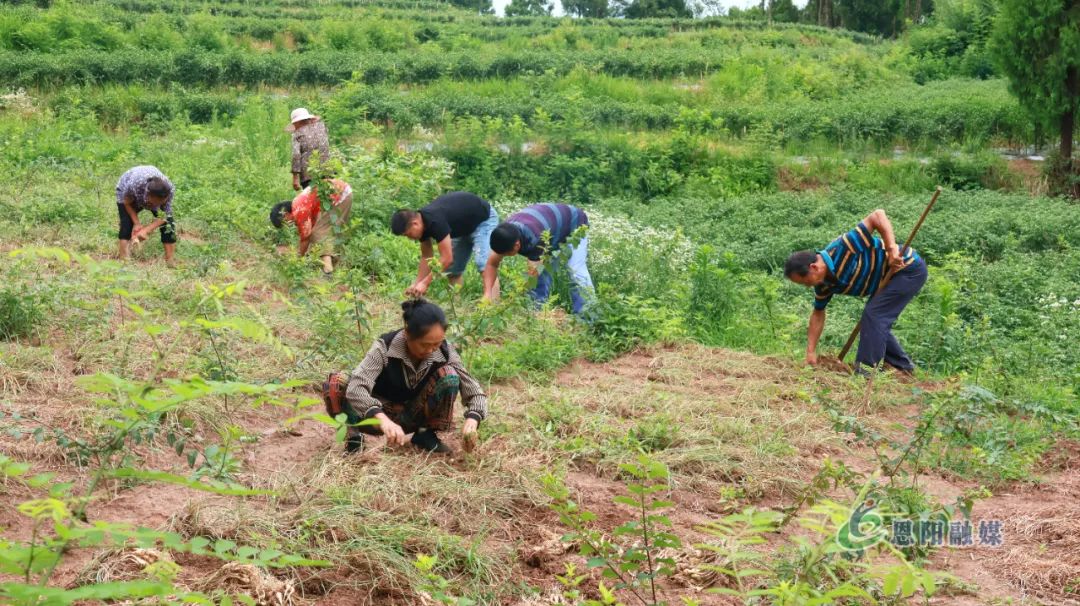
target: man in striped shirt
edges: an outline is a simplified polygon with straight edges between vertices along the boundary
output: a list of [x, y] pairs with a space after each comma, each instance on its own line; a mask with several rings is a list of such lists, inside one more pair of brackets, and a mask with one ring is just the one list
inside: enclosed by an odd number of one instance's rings
[[[814, 366], [818, 360], [816, 348], [825, 323], [825, 309], [835, 294], [871, 297], [864, 309], [861, 321], [861, 333], [856, 359], [856, 371], [865, 372], [862, 367], [877, 367], [882, 361], [906, 374], [914, 370], [914, 365], [890, 330], [902, 311], [921, 289], [928, 277], [926, 264], [913, 249], [899, 250], [892, 226], [884, 210], [878, 208], [854, 228], [819, 251], [807, 250], [793, 253], [784, 265], [785, 276], [793, 282], [814, 288], [816, 295], [809, 323], [806, 362]], [[896, 272], [883, 290], [878, 292], [882, 279], [890, 269]]]
[[587, 266], [588, 237], [584, 235], [577, 242], [573, 236], [579, 228], [588, 226], [588, 218], [583, 210], [566, 204], [542, 203], [529, 206], [511, 215], [492, 232], [490, 242], [492, 252], [483, 273], [485, 301], [497, 298], [495, 289], [499, 266], [504, 257], [520, 254], [529, 261], [529, 273], [537, 278], [537, 284], [531, 293], [532, 298], [540, 305], [549, 298], [553, 280], [549, 271], [539, 268], [545, 254], [565, 258], [572, 282], [571, 290], [572, 310], [575, 314], [581, 314], [586, 304], [585, 297], [592, 297], [593, 284]]

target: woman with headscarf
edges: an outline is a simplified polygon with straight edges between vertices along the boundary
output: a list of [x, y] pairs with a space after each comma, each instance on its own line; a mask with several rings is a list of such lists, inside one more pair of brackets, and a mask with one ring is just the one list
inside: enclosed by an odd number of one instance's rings
[[[412, 299], [402, 303], [403, 327], [379, 337], [348, 379], [343, 408], [351, 425], [346, 446], [349, 453], [363, 448], [364, 434], [384, 436], [390, 445], [404, 445], [407, 441], [425, 452], [450, 453], [451, 449], [440, 440], [437, 433], [451, 430], [454, 404], [460, 392], [465, 406], [462, 439], [468, 450], [475, 442], [477, 426], [487, 414], [487, 398], [478, 381], [468, 373], [453, 346], [445, 340], [446, 316], [439, 306], [424, 299]], [[365, 419], [378, 419], [378, 424], [354, 425]]]

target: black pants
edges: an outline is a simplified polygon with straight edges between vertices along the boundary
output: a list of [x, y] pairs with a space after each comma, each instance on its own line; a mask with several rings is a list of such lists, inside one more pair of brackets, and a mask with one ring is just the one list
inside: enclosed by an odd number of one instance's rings
[[[117, 205], [119, 217], [119, 227], [118, 240], [131, 240], [134, 226], [134, 223], [123, 205]], [[166, 222], [160, 228], [161, 242], [164, 244], [173, 244], [177, 242], [177, 235], [174, 221], [171, 216], [166, 216]], [[152, 215], [156, 218], [160, 215], [157, 210], [151, 210]]]

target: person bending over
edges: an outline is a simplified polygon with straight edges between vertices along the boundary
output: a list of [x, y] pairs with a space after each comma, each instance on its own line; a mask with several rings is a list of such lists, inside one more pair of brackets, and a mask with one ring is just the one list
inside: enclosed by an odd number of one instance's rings
[[498, 214], [489, 203], [473, 193], [459, 191], [441, 195], [427, 205], [417, 210], [400, 209], [391, 218], [391, 231], [396, 235], [402, 235], [421, 243], [421, 256], [417, 277], [406, 290], [406, 296], [421, 296], [425, 294], [434, 276], [428, 261], [433, 255], [433, 241], [438, 249], [439, 263], [452, 284], [459, 286], [462, 281], [462, 276], [471, 254], [479, 272], [483, 272], [490, 253], [489, 241], [491, 233], [499, 223]]
[[512, 215], [492, 232], [490, 242], [492, 252], [483, 273], [485, 301], [496, 299], [498, 295], [496, 288], [499, 267], [503, 258], [520, 254], [529, 261], [529, 273], [537, 277], [537, 283], [530, 295], [537, 304], [542, 304], [549, 298], [554, 278], [546, 269], [537, 270], [543, 256], [547, 252], [553, 253], [565, 247], [568, 254], [567, 264], [572, 283], [571, 288], [572, 312], [581, 315], [586, 306], [586, 297], [593, 297], [593, 285], [587, 266], [588, 242], [587, 235], [574, 245], [569, 242], [570, 237], [579, 227], [588, 225], [588, 219], [584, 210], [565, 204], [543, 203], [529, 206]]
[[468, 373], [453, 346], [445, 340], [446, 316], [440, 307], [424, 299], [415, 299], [402, 302], [403, 328], [383, 335], [377, 339], [347, 380], [344, 411], [350, 424], [355, 424], [364, 419], [377, 419], [379, 424], [350, 427], [346, 447], [349, 452], [362, 450], [365, 435], [383, 435], [390, 445], [404, 445], [407, 441], [423, 451], [448, 454], [452, 450], [439, 439], [438, 432], [451, 430], [455, 400], [460, 392], [465, 405], [462, 439], [468, 444], [475, 440], [478, 424], [485, 419], [487, 412], [487, 397], [477, 380]]
[[[825, 323], [827, 306], [835, 294], [870, 298], [864, 308], [860, 322], [861, 330], [856, 359], [856, 371], [863, 375], [883, 361], [901, 372], [911, 373], [915, 366], [890, 330], [902, 311], [921, 289], [928, 277], [926, 264], [915, 250], [908, 248], [901, 251], [897, 245], [892, 225], [884, 210], [878, 209], [871, 213], [853, 229], [836, 239], [820, 251], [806, 250], [793, 253], [785, 263], [784, 274], [790, 281], [815, 289], [815, 300], [809, 322], [806, 356], [806, 363], [814, 365], [818, 364], [817, 345]], [[884, 288], [879, 287], [889, 268], [896, 272]]]
[[[172, 212], [172, 204], [174, 187], [167, 177], [156, 167], [145, 165], [131, 168], [120, 177], [116, 187], [116, 196], [119, 221], [118, 246], [118, 254], [121, 259], [129, 258], [131, 241], [140, 242], [146, 240], [155, 229], [159, 229], [166, 262], [171, 267], [174, 263], [175, 249], [177, 234]], [[140, 224], [138, 213], [144, 210], [149, 210], [154, 218], [152, 222], [144, 226]]]
[[334, 191], [330, 195], [333, 205], [332, 211], [323, 211], [314, 185], [307, 187], [291, 201], [284, 201], [277, 204], [271, 209], [270, 220], [274, 227], [281, 229], [285, 221], [295, 223], [300, 238], [298, 253], [302, 258], [310, 249], [321, 259], [324, 274], [330, 275], [334, 268], [334, 227], [344, 227], [348, 223], [352, 202], [352, 190], [349, 184], [339, 179], [329, 179]]

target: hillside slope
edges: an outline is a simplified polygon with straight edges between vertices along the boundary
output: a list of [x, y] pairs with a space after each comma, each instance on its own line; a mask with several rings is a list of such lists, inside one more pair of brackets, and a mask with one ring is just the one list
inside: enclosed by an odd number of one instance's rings
[[[250, 401], [206, 401], [180, 415], [195, 419], [196, 436], [227, 425], [248, 438], [235, 446], [236, 480], [251, 487], [273, 489], [273, 496], [241, 498], [208, 495], [164, 483], [111, 484], [96, 491], [87, 513], [91, 521], [127, 522], [328, 559], [329, 569], [275, 569], [272, 576], [217, 588], [269, 592], [291, 604], [416, 603], [423, 580], [410, 564], [418, 553], [436, 554], [440, 571], [458, 590], [484, 603], [561, 604], [556, 578], [569, 562], [585, 568], [575, 546], [558, 540], [565, 533], [541, 484], [546, 473], [560, 476], [576, 502], [597, 514], [597, 526], [610, 530], [634, 514], [611, 500], [626, 490], [619, 467], [644, 450], [671, 469], [670, 515], [676, 532], [688, 545], [708, 539], [696, 527], [748, 505], [781, 510], [805, 499], [807, 483], [827, 460], [865, 474], [876, 469], [873, 453], [846, 432], [836, 432], [826, 410], [841, 410], [866, 426], [902, 436], [926, 403], [923, 387], [934, 393], [953, 388], [947, 384], [905, 385], [884, 378], [871, 387], [824, 371], [807, 371], [785, 361], [715, 348], [683, 346], [639, 350], [607, 363], [574, 362], [551, 377], [493, 384], [491, 414], [477, 452], [442, 458], [376, 444], [361, 456], [343, 456], [330, 428], [309, 419], [283, 429], [296, 410], [287, 407], [250, 408]], [[1068, 603], [1066, 583], [1080, 572], [1075, 537], [1067, 528], [1080, 518], [1080, 449], [1064, 443], [1045, 462], [1042, 481], [1001, 486], [991, 498], [977, 502], [973, 517], [1004, 519], [1005, 547], [944, 551], [934, 557], [934, 566], [954, 573], [969, 585], [951, 584], [943, 603], [988, 603], [1031, 596], [1046, 603]], [[101, 417], [75, 379], [109, 367], [80, 353], [77, 335], [53, 334], [37, 347], [4, 345], [5, 412], [63, 429], [71, 437], [92, 433]], [[87, 477], [57, 445], [7, 436], [0, 443], [6, 455], [80, 485]], [[707, 604], [725, 602], [698, 590], [712, 578], [701, 572], [702, 553], [687, 546], [676, 553], [677, 575], [662, 584], [668, 601], [687, 595]], [[139, 567], [114, 555], [90, 562], [91, 550], [75, 550], [65, 559], [55, 583], [138, 574]], [[204, 589], [220, 561], [177, 553], [177, 584]], [[131, 449], [144, 467], [190, 474], [183, 461], [159, 440]], [[949, 501], [977, 484], [929, 471], [918, 482], [932, 498]], [[14, 486], [0, 496], [0, 524], [25, 540], [28, 526], [14, 507], [30, 495]], [[769, 557], [785, 557], [782, 548], [797, 531], [793, 525], [769, 540]], [[835, 487], [825, 492], [842, 501], [854, 495]], [[274, 294], [264, 291], [252, 301], [269, 306]]]

